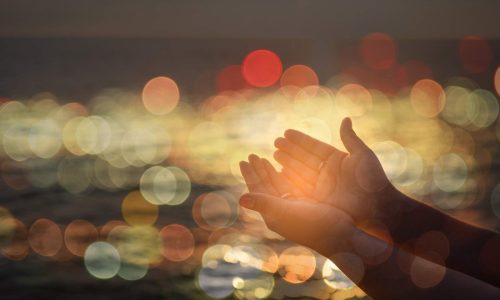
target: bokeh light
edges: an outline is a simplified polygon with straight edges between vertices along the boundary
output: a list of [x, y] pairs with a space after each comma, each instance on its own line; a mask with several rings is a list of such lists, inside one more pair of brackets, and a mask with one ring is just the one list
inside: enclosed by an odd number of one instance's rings
[[246, 81], [251, 85], [257, 87], [267, 87], [273, 85], [279, 80], [282, 73], [282, 63], [279, 57], [273, 51], [262, 49], [253, 51], [246, 56], [242, 64], [242, 74]]
[[433, 80], [429, 79], [422, 79], [415, 83], [411, 91], [410, 97], [412, 105], [416, 113], [422, 116], [427, 117], [434, 117], [440, 113], [443, 109], [445, 104], [446, 99], [444, 90], [438, 83]]
[[166, 114], [170, 112], [176, 107], [178, 103], [180, 98], [180, 94], [179, 89], [175, 81], [168, 77], [160, 76], [152, 79], [147, 82], [142, 92], [142, 99], [144, 106], [147, 110], [149, 112], [155, 115], [162, 115]]
[[[274, 52], [262, 49], [231, 60], [230, 56], [212, 65], [213, 70], [203, 70], [192, 89], [183, 71], [178, 78], [154, 77], [141, 89], [145, 76], [136, 85], [138, 89], [108, 88], [87, 99], [58, 99], [48, 92], [17, 99], [0, 98], [0, 176], [7, 198], [0, 208], [0, 251], [6, 264], [20, 269], [36, 260], [55, 268], [46, 275], [51, 279], [69, 266], [88, 270], [87, 280], [116, 278], [99, 286], [126, 284], [149, 287], [149, 283], [162, 276], [160, 287], [172, 281], [176, 286], [171, 290], [183, 296], [238, 299], [293, 298], [346, 299], [367, 297], [357, 285], [365, 273], [363, 261], [375, 264], [385, 261], [393, 246], [363, 248], [362, 240], [352, 239], [357, 254], [346, 253], [327, 259], [272, 232], [264, 223], [261, 214], [239, 207], [238, 198], [247, 191], [238, 164], [252, 152], [273, 162], [274, 139], [291, 127], [344, 150], [338, 127], [344, 117], [352, 117], [356, 132], [377, 155], [390, 182], [405, 194], [456, 217], [484, 226], [495, 227], [500, 217], [500, 190], [494, 178], [500, 134], [499, 108], [500, 70], [493, 54], [496, 44], [483, 38], [470, 36], [448, 43], [459, 55], [452, 58], [459, 76], [451, 77], [429, 57], [408, 55], [407, 48], [414, 44], [377, 31], [341, 50], [333, 66], [339, 72], [321, 80], [329, 66], [315, 70], [316, 60], [300, 59], [300, 47], [282, 54], [284, 61]], [[420, 258], [406, 262], [405, 270], [416, 287], [427, 290], [442, 282], [444, 269], [432, 262], [446, 262], [450, 249], [449, 238], [439, 231], [430, 231], [414, 239], [411, 245]], [[339, 258], [354, 268], [351, 280], [339, 268]], [[485, 246], [485, 255], [495, 255], [495, 242]], [[370, 231], [390, 240], [385, 228]], [[357, 168], [355, 176], [363, 178], [363, 168]], [[372, 189], [365, 181], [358, 181], [363, 188]], [[208, 88], [198, 92], [198, 83]], [[24, 201], [34, 196], [38, 202]]]
[[279, 256], [279, 271], [284, 280], [296, 284], [304, 282], [312, 276], [315, 270], [316, 266], [316, 260], [314, 254], [307, 248], [300, 246], [295, 246], [285, 249]]
[[194, 250], [195, 242], [194, 237], [190, 230], [184, 226], [179, 224], [173, 224], [165, 226], [161, 229], [160, 234], [163, 240], [163, 254], [166, 259], [177, 262], [183, 261], [187, 259], [193, 254]]
[[122, 203], [122, 214], [125, 221], [132, 226], [137, 225], [137, 226], [144, 225], [153, 225], [156, 221], [158, 217], [159, 211], [158, 206], [146, 201], [142, 195], [139, 191], [132, 191], [125, 197]]
[[115, 276], [118, 272], [120, 268], [120, 256], [117, 250], [110, 244], [106, 242], [100, 241], [91, 244], [86, 250], [84, 256], [84, 260], [85, 266], [88, 272], [93, 276], [99, 279], [109, 279]]
[[82, 219], [74, 220], [66, 226], [64, 233], [64, 240], [66, 248], [74, 255], [82, 257], [85, 253], [86, 248], [98, 239], [98, 232], [96, 227], [91, 223]]
[[43, 256], [53, 256], [58, 253], [61, 248], [63, 244], [63, 235], [59, 226], [52, 221], [44, 218], [36, 220], [30, 227], [28, 238], [29, 243], [33, 251]]

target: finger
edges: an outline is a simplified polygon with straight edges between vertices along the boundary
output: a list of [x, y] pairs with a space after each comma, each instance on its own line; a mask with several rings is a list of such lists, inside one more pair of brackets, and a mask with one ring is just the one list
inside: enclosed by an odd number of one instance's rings
[[249, 157], [249, 162], [255, 173], [259, 177], [260, 183], [266, 190], [269, 193], [273, 195], [279, 196], [280, 195], [273, 185], [261, 159], [257, 155], [253, 154], [252, 153]]
[[240, 163], [240, 170], [250, 192], [266, 192], [264, 188], [262, 186], [259, 178], [253, 169], [248, 162], [242, 161]]
[[284, 138], [276, 139], [274, 144], [278, 149], [283, 151], [290, 155], [293, 158], [300, 161], [313, 170], [317, 170], [321, 164], [322, 160], [317, 156], [314, 153], [306, 151], [305, 149], [289, 140]]
[[274, 157], [278, 163], [280, 163], [283, 167], [291, 169], [301, 176], [305, 180], [312, 184], [316, 182], [318, 173], [310, 168], [300, 161], [293, 158], [285, 152], [280, 150], [274, 152]]
[[296, 189], [293, 186], [285, 176], [277, 172], [276, 170], [268, 160], [264, 159], [262, 159], [264, 167], [266, 171], [270, 178], [273, 185], [278, 192], [280, 196], [289, 193], [298, 197], [301, 193]]
[[286, 200], [278, 197], [262, 193], [248, 193], [241, 196], [240, 201], [241, 206], [253, 210], [257, 211], [264, 216], [273, 215], [279, 214], [286, 206], [287, 202]]
[[330, 178], [328, 170], [326, 168], [322, 168], [318, 177], [318, 179], [315, 186], [315, 190], [314, 194], [320, 202], [327, 202], [328, 198], [334, 190], [335, 188], [336, 182], [335, 178]]
[[344, 158], [348, 155], [347, 154], [340, 152], [335, 152], [330, 156], [326, 162], [326, 166], [325, 166], [331, 178], [335, 178], [339, 176]]
[[312, 197], [314, 195], [314, 191], [315, 187], [310, 183], [306, 181], [292, 170], [288, 168], [283, 168], [282, 173], [295, 187], [301, 191], [304, 195]]
[[322, 161], [326, 160], [330, 156], [333, 151], [338, 150], [334, 147], [330, 145], [315, 139], [310, 136], [296, 130], [290, 129], [285, 132], [285, 138], [289, 140], [293, 143], [301, 147], [308, 152], [312, 153], [316, 156]]
[[351, 153], [357, 152], [368, 149], [366, 145], [357, 135], [352, 128], [352, 122], [350, 118], [344, 118], [341, 124], [340, 129], [340, 136], [343, 143], [347, 150]]

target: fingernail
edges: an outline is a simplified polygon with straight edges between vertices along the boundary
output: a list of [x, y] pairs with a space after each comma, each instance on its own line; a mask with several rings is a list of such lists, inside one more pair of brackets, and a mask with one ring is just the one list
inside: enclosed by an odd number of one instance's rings
[[240, 205], [244, 207], [249, 209], [253, 209], [255, 205], [255, 200], [253, 198], [246, 196], [242, 196], [240, 199]]

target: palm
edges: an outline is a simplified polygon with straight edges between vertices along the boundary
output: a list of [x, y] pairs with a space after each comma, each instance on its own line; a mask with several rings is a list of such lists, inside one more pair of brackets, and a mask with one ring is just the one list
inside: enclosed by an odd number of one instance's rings
[[339, 208], [349, 214], [356, 222], [368, 219], [380, 209], [380, 199], [385, 198], [386, 187], [390, 187], [389, 182], [375, 154], [357, 137], [350, 127], [341, 129], [341, 136], [343, 133], [343, 140], [350, 153], [346, 153], [297, 131], [290, 130], [285, 133], [285, 138], [278, 138], [275, 143], [278, 149], [275, 155], [276, 160], [283, 165], [283, 173], [287, 174], [296, 187], [301, 187], [305, 194], [317, 201], [324, 202]]
[[375, 213], [378, 206], [376, 194], [380, 193], [388, 183], [384, 173], [374, 154], [368, 151], [348, 155], [343, 159], [337, 172], [327, 169], [323, 172], [329, 172], [330, 185], [332, 186], [330, 193], [325, 193], [326, 195], [322, 200], [343, 210], [351, 216], [356, 221], [365, 220]]
[[[249, 162], [240, 162], [241, 171], [249, 190], [255, 198], [261, 199], [263, 204], [259, 207], [250, 207], [261, 213], [268, 228], [291, 240], [310, 247], [326, 255], [337, 251], [341, 248], [341, 244], [332, 241], [329, 237], [338, 237], [340, 232], [346, 233], [351, 230], [353, 222], [350, 216], [344, 212], [326, 203], [320, 203], [306, 196], [297, 188], [292, 185], [286, 176], [276, 171], [268, 161], [255, 155], [249, 155]], [[286, 198], [280, 197], [287, 194]]]

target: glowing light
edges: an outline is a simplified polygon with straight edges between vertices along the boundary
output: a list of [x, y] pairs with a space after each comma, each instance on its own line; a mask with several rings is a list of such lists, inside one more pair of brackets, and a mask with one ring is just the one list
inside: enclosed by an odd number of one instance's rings
[[84, 155], [85, 153], [80, 147], [77, 141], [77, 137], [76, 132], [80, 124], [85, 118], [80, 116], [72, 119], [67, 122], [64, 127], [62, 133], [62, 138], [64, 145], [69, 152], [75, 155]]
[[456, 125], [465, 126], [469, 125], [471, 123], [470, 116], [470, 110], [474, 108], [474, 103], [469, 102], [470, 92], [468, 89], [462, 87], [456, 86], [450, 86], [446, 88], [446, 104], [442, 113], [443, 118], [449, 122]]
[[372, 105], [372, 97], [370, 93], [367, 89], [360, 85], [356, 84], [347, 84], [340, 88], [337, 94], [336, 102], [348, 111], [350, 116], [360, 116], [364, 114], [371, 109]]
[[97, 116], [90, 116], [92, 117], [84, 118], [80, 119], [75, 129], [75, 136], [76, 142], [82, 151], [87, 154], [98, 154], [105, 150], [109, 146], [111, 139], [111, 129], [109, 125], [106, 120], [101, 117]]
[[98, 239], [98, 232], [95, 226], [91, 223], [85, 220], [79, 219], [73, 221], [67, 225], [64, 234], [64, 240], [66, 247], [68, 251], [77, 256], [83, 256], [87, 247]]
[[84, 257], [84, 261], [87, 271], [93, 276], [99, 279], [109, 279], [115, 276], [118, 272], [120, 268], [120, 256], [117, 250], [110, 244], [106, 242], [98, 241], [100, 242], [95, 242], [90, 245], [85, 252]]
[[348, 289], [354, 287], [355, 285], [332, 261], [327, 259], [324, 264], [322, 270], [322, 274], [324, 282], [330, 286], [336, 289]]
[[239, 207], [238, 202], [235, 197], [228, 193], [223, 191], [218, 191], [200, 195], [193, 205], [193, 217], [194, 219], [200, 227], [210, 230], [227, 227], [233, 224], [237, 217]]
[[478, 128], [485, 128], [490, 126], [497, 119], [499, 112], [499, 105], [498, 101], [494, 95], [490, 92], [486, 90], [478, 89], [469, 94], [469, 105], [468, 116], [471, 122], [471, 124]]
[[158, 217], [159, 211], [159, 207], [145, 200], [141, 193], [138, 191], [132, 191], [125, 197], [122, 203], [122, 214], [125, 221], [129, 224], [133, 226], [138, 225], [153, 225], [156, 221]]
[[464, 69], [469, 72], [475, 74], [480, 73], [484, 71], [488, 68], [492, 61], [493, 57], [493, 52], [490, 45], [484, 38], [477, 36], [465, 36], [460, 43], [458, 52], [460, 61]]
[[184, 202], [188, 197], [191, 191], [191, 181], [185, 172], [179, 168], [175, 167], [168, 167], [166, 168], [158, 166], [154, 166], [145, 171], [141, 177], [140, 182], [140, 191], [144, 198], [149, 202], [156, 205], [178, 205]]
[[308, 118], [300, 121], [296, 127], [296, 129], [309, 135], [326, 143], [331, 143], [332, 133], [330, 127], [326, 123], [326, 122], [320, 119], [316, 118]]
[[304, 282], [312, 276], [315, 270], [316, 263], [316, 259], [313, 253], [308, 249], [304, 247], [300, 246], [294, 246], [287, 249], [280, 254], [279, 259], [279, 272], [285, 281], [296, 284]]
[[29, 131], [29, 127], [24, 124], [13, 124], [6, 129], [3, 135], [3, 148], [6, 154], [12, 159], [16, 161], [24, 161], [32, 156], [32, 152], [29, 146], [28, 139], [25, 132]]
[[407, 158], [406, 153], [403, 147], [399, 144], [393, 141], [384, 141], [375, 144], [372, 149], [377, 156], [381, 163], [383, 167], [386, 174], [390, 180], [394, 180], [404, 172], [407, 167]]
[[144, 277], [147, 273], [149, 269], [147, 265], [140, 265], [130, 264], [126, 262], [122, 261], [118, 272], [118, 276], [124, 279], [129, 281], [133, 281], [138, 280]]
[[46, 219], [39, 219], [31, 225], [29, 232], [28, 239], [30, 245], [33, 250], [40, 255], [45, 256], [52, 256], [56, 255], [61, 248], [63, 244], [63, 238], [62, 233], [58, 225], [50, 220]]
[[309, 86], [319, 86], [319, 80], [317, 75], [314, 70], [309, 67], [305, 65], [293, 65], [285, 70], [282, 75], [280, 81], [280, 85], [283, 87], [287, 87], [289, 88], [283, 89], [284, 93], [291, 97], [295, 95], [302, 88]]
[[0, 247], [7, 245], [10, 243], [13, 237], [15, 232], [16, 222], [9, 210], [3, 207], [0, 207]]
[[365, 64], [374, 69], [381, 70], [388, 69], [396, 64], [396, 56], [398, 51], [398, 47], [394, 40], [388, 35], [383, 33], [371, 33], [363, 38], [360, 45], [360, 54], [362, 59]]
[[177, 106], [180, 97], [180, 93], [177, 84], [171, 78], [160, 76], [161, 77], [156, 77], [147, 82], [144, 88], [142, 93], [142, 97], [143, 103], [146, 109], [151, 113], [157, 115], [162, 115], [166, 114], [170, 112]]
[[52, 157], [57, 154], [57, 153], [61, 147], [62, 143], [60, 136], [61, 136], [61, 130], [57, 123], [50, 119], [46, 119], [39, 121], [32, 125], [29, 134], [29, 144], [31, 149], [36, 156], [47, 159]]
[[434, 183], [442, 190], [448, 192], [452, 192], [457, 190], [464, 184], [468, 174], [467, 170], [467, 166], [463, 159], [458, 155], [454, 153], [449, 153], [441, 156], [434, 164], [433, 173]]
[[135, 227], [116, 228], [115, 234], [107, 240], [114, 240], [122, 261], [126, 262], [130, 264], [146, 266], [159, 264], [163, 258], [162, 254], [163, 252], [163, 242], [157, 229], [150, 226], [133, 226]]
[[242, 64], [242, 73], [244, 78], [250, 85], [258, 87], [266, 87], [271, 86], [278, 81], [282, 73], [282, 64], [280, 58], [275, 53], [268, 50], [255, 50], [246, 56]]
[[422, 79], [415, 83], [415, 84], [412, 88], [410, 96], [411, 103], [416, 113], [422, 116], [430, 118], [437, 116], [443, 109], [445, 105], [446, 97], [443, 88], [436, 82], [430, 79]]
[[177, 224], [173, 224], [165, 226], [161, 229], [160, 234], [163, 240], [163, 256], [169, 260], [178, 262], [183, 261], [187, 259], [193, 254], [194, 250], [195, 242], [194, 237], [190, 230], [184, 226]]
[[9, 259], [17, 261], [24, 259], [28, 255], [29, 251], [28, 236], [28, 231], [24, 223], [17, 219], [14, 219], [14, 228], [13, 228], [9, 243], [7, 245], [3, 245], [0, 249], [2, 254]]
[[223, 273], [219, 270], [215, 268], [207, 268], [205, 267], [200, 270], [197, 277], [197, 283], [200, 288], [208, 295], [213, 298], [220, 299], [228, 297], [233, 292], [234, 288], [232, 284], [233, 278], [227, 274]]

